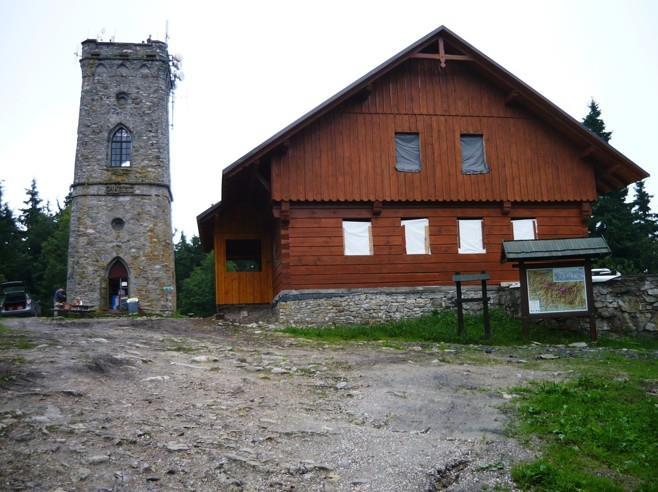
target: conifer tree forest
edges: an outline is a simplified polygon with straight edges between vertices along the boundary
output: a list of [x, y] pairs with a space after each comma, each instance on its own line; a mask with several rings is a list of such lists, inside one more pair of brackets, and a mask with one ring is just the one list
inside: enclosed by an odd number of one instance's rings
[[[589, 223], [590, 236], [601, 236], [605, 238], [612, 251], [611, 255], [599, 261], [599, 266], [608, 267], [626, 274], [649, 273], [658, 273], [658, 224], [656, 214], [652, 213], [650, 207], [651, 195], [646, 191], [644, 180], [634, 184], [634, 199], [628, 200], [628, 187], [599, 196], [593, 207], [592, 216]], [[592, 99], [589, 104], [589, 111], [582, 122], [585, 127], [604, 141], [609, 142], [613, 132], [607, 130], [597, 103]]]
[[[10, 208], [3, 195], [3, 185], [0, 181], [0, 281], [20, 280], [25, 281], [33, 296], [40, 301], [44, 314], [48, 314], [52, 306], [53, 293], [57, 288], [66, 286], [68, 241], [70, 214], [70, 196], [66, 197], [63, 204], [57, 203], [55, 211], [40, 197], [36, 180], [32, 180], [30, 187], [26, 190], [22, 208], [15, 211]], [[651, 210], [650, 203], [652, 196], [648, 193], [644, 181], [634, 183], [631, 200], [627, 188], [601, 195], [594, 204], [589, 230], [591, 236], [604, 236], [613, 252], [610, 256], [599, 261], [599, 265], [611, 268], [625, 274], [658, 273], [658, 215]], [[190, 240], [182, 233], [174, 248], [177, 295], [177, 307], [180, 314], [204, 316], [213, 314], [215, 310], [214, 281], [214, 255], [203, 251], [199, 238], [194, 235]], [[608, 143], [613, 131], [607, 130], [598, 104], [592, 99], [582, 125]]]
[[[44, 203], [39, 193], [36, 180], [32, 180], [29, 188], [25, 190], [26, 198], [22, 207], [14, 213], [4, 198], [2, 182], [0, 182], [0, 282], [20, 280], [25, 282], [33, 297], [39, 300], [44, 314], [51, 314], [55, 289], [66, 286], [70, 211], [70, 196], [66, 197], [63, 204], [57, 203], [56, 210], [52, 210], [48, 203]], [[183, 314], [210, 315], [215, 311], [213, 255], [203, 252], [198, 236], [193, 236], [189, 242], [184, 233], [175, 245], [175, 263], [178, 311]]]

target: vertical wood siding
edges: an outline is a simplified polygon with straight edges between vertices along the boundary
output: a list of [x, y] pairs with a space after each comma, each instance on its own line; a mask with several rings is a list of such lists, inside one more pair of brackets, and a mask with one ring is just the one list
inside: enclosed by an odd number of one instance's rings
[[[273, 295], [272, 282], [272, 243], [271, 226], [267, 220], [272, 213], [251, 208], [243, 203], [243, 207], [229, 211], [225, 211], [215, 218], [214, 235], [216, 298], [217, 305], [236, 304], [249, 304], [270, 303]], [[227, 239], [259, 239], [261, 243], [261, 272], [226, 272], [226, 254], [225, 245]]]
[[[504, 104], [506, 94], [472, 71], [467, 63], [449, 61], [446, 69], [441, 70], [434, 60], [409, 60], [396, 70], [374, 83], [372, 92], [366, 101], [347, 103], [326, 115], [291, 138], [287, 152], [272, 159], [272, 196], [273, 200], [338, 201], [382, 200], [391, 201], [593, 201], [596, 197], [595, 178], [592, 166], [579, 158], [582, 151], [538, 119], [522, 109]], [[459, 138], [461, 133], [480, 133], [484, 135], [487, 161], [492, 172], [482, 175], [462, 175]], [[420, 173], [403, 173], [395, 170], [394, 132], [416, 132], [420, 133], [422, 169]]]

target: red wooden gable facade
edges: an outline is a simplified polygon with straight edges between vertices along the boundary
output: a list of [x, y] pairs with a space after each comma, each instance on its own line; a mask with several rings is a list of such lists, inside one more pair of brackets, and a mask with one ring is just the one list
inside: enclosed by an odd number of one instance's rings
[[[454, 271], [489, 271], [493, 283], [518, 280], [516, 270], [500, 261], [502, 240], [514, 238], [513, 221], [523, 219], [532, 225], [537, 239], [585, 236], [592, 203], [600, 193], [614, 190], [647, 176], [646, 172], [449, 30], [440, 27], [301, 118], [223, 171], [222, 201], [198, 216], [202, 244], [216, 253], [216, 304], [270, 303], [278, 293], [289, 290], [438, 285], [449, 284]], [[414, 135], [419, 144], [419, 171], [402, 172], [396, 168], [396, 136], [400, 134]], [[476, 135], [483, 144], [488, 172], [464, 174], [461, 138]], [[404, 221], [421, 219], [426, 226], [421, 251], [411, 251]], [[465, 228], [473, 225], [480, 230], [481, 250], [464, 252]], [[368, 228], [356, 250], [350, 251], [347, 223], [361, 222], [360, 229]]]

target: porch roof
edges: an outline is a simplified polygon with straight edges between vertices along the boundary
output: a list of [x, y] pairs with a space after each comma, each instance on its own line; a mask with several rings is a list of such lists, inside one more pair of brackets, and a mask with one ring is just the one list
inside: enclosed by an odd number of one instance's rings
[[503, 261], [517, 261], [538, 260], [584, 258], [589, 258], [603, 256], [610, 254], [611, 250], [603, 237], [592, 237], [590, 238], [548, 239], [542, 240], [521, 240], [503, 241], [502, 256]]

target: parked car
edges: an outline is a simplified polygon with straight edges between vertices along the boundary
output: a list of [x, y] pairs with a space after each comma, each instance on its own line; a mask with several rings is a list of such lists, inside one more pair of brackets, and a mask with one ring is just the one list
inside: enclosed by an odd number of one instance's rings
[[621, 277], [621, 273], [611, 270], [607, 268], [594, 268], [590, 271], [592, 271], [592, 282], [595, 283], [606, 282], [613, 279]]
[[20, 281], [13, 281], [11, 282], [5, 282], [0, 284], [0, 316], [39, 316], [41, 313], [39, 302], [33, 299], [28, 292], [24, 282]]

